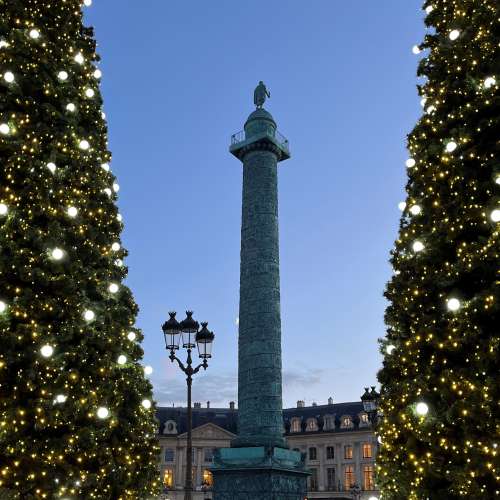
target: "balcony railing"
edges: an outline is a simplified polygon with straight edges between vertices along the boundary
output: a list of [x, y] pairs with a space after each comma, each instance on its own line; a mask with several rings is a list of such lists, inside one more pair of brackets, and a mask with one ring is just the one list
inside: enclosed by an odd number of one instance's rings
[[[276, 140], [280, 147], [284, 149], [289, 152], [289, 140], [278, 131], [269, 128], [263, 131], [270, 137]], [[247, 137], [245, 131], [241, 130], [231, 136], [231, 146], [234, 146], [245, 141], [252, 137]]]

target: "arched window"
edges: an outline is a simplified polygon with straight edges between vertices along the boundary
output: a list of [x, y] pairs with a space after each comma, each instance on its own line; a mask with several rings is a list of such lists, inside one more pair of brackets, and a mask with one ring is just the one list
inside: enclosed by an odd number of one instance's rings
[[301, 420], [299, 417], [295, 417], [291, 419], [290, 433], [296, 433], [301, 432]]
[[360, 427], [365, 427], [369, 425], [370, 423], [368, 414], [363, 412], [359, 414], [359, 423]]
[[324, 423], [323, 428], [323, 430], [335, 430], [335, 417], [336, 416], [327, 414], [323, 418]]
[[318, 430], [318, 426], [317, 419], [313, 417], [307, 419], [306, 427], [306, 431], [309, 432], [317, 431]]
[[350, 415], [346, 415], [341, 417], [341, 428], [344, 429], [352, 428], [353, 425], [352, 418]]

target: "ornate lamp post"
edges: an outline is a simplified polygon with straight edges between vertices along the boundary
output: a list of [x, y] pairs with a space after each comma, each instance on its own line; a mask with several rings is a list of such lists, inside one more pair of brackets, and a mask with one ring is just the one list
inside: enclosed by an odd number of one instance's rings
[[[202, 328], [199, 330], [199, 324], [192, 317], [193, 311], [186, 311], [186, 317], [180, 324], [175, 317], [177, 312], [169, 312], [170, 318], [163, 324], [162, 329], [164, 334], [166, 349], [171, 352], [169, 357], [172, 362], [177, 361], [179, 368], [186, 374], [187, 390], [187, 420], [188, 424], [187, 441], [185, 491], [185, 500], [192, 500], [193, 483], [192, 478], [192, 411], [191, 400], [192, 378], [202, 367], [205, 371], [208, 366], [207, 360], [211, 357], [211, 350], [214, 337], [214, 333], [208, 330], [206, 322], [201, 324]], [[192, 362], [191, 351], [197, 346], [198, 348], [199, 357], [204, 361], [193, 369]], [[181, 343], [183, 348], [187, 349], [187, 358], [185, 364], [176, 356], [175, 351], [179, 350]]]
[[378, 422], [378, 410], [380, 394], [375, 390], [375, 386], [371, 386], [371, 391], [366, 387], [365, 392], [361, 397], [362, 402], [364, 409], [368, 415], [369, 419], [373, 426], [376, 426]]

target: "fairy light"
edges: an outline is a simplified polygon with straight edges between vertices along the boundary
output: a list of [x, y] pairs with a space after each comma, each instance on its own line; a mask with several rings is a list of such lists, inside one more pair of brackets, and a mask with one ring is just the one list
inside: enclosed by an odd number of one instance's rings
[[2, 203], [0, 203], [0, 216], [5, 216], [8, 212], [8, 206], [6, 204]]

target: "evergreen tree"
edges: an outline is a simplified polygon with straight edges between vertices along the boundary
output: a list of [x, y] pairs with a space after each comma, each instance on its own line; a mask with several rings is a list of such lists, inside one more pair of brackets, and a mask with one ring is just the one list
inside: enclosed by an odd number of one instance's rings
[[378, 377], [382, 385], [380, 436], [381, 446], [377, 461], [378, 482], [384, 499], [496, 499], [500, 492], [499, 434], [500, 428], [499, 340], [500, 336], [500, 295], [499, 291], [500, 239], [500, 163], [499, 159], [500, 117], [499, 79], [500, 75], [500, 5], [497, 0], [432, 0], [424, 4], [429, 32], [421, 45], [414, 48], [414, 52], [427, 51], [420, 63], [418, 73], [427, 80], [418, 88], [425, 112], [408, 138], [409, 159], [405, 162], [408, 169], [407, 200], [400, 207], [403, 211], [399, 234], [391, 259], [395, 272], [384, 293], [390, 302], [386, 312], [387, 336], [381, 343], [385, 360]]
[[120, 243], [121, 219], [115, 203], [118, 186], [109, 168], [111, 155], [107, 148], [107, 130], [99, 87], [100, 73], [92, 29], [82, 25], [82, 0], [0, 0], [0, 499], [144, 499], [155, 493], [157, 480], [154, 405], [151, 401], [152, 388], [139, 362], [142, 357], [141, 332], [134, 326], [137, 307], [128, 288], [121, 283], [127, 273], [123, 261], [126, 254]]

